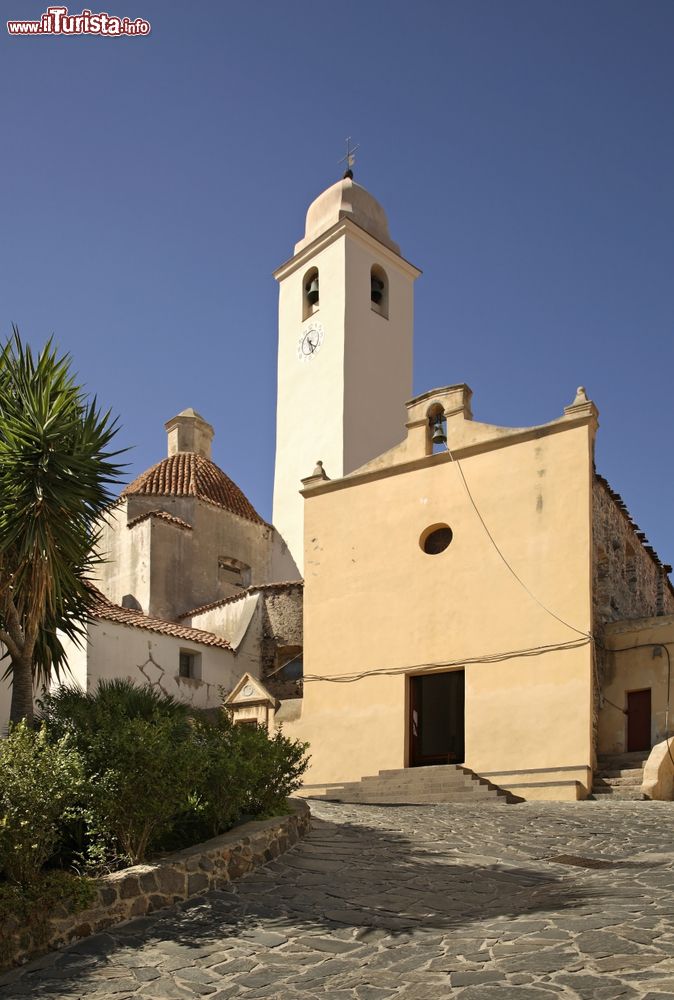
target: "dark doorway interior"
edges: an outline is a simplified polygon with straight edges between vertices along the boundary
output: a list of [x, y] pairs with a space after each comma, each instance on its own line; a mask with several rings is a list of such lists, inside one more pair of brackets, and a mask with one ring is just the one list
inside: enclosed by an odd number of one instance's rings
[[464, 761], [464, 726], [465, 674], [463, 670], [410, 677], [411, 693], [410, 705], [411, 715], [410, 764], [414, 766], [459, 763]]
[[650, 749], [651, 745], [651, 689], [627, 692], [627, 747], [628, 752]]

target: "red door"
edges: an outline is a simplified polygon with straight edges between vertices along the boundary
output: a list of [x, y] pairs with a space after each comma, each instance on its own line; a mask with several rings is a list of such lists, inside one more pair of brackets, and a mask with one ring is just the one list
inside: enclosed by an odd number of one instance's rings
[[647, 689], [627, 693], [627, 752], [650, 749], [651, 745], [651, 690]]

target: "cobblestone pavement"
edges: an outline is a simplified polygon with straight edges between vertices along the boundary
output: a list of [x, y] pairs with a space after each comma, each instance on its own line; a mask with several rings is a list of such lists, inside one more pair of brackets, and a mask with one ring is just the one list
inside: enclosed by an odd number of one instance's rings
[[179, 1000], [183, 998], [304, 998], [370, 1000], [398, 997], [413, 1000], [455, 997], [465, 1000], [544, 1000], [553, 996], [566, 998], [674, 1000], [674, 803], [595, 803], [381, 807], [313, 803], [314, 827], [309, 837], [286, 855], [222, 891], [127, 924], [46, 957], [0, 980], [0, 997], [83, 998], [90, 1000]]

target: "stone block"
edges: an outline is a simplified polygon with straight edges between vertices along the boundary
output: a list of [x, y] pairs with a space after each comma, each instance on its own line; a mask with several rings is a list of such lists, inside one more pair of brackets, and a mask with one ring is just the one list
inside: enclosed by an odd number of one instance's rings
[[187, 884], [187, 890], [188, 896], [201, 893], [208, 889], [210, 882], [209, 876], [202, 872], [188, 873]]
[[231, 880], [239, 877], [249, 871], [252, 866], [251, 862], [244, 858], [238, 854], [233, 854], [230, 859], [228, 869], [228, 873]]
[[147, 912], [153, 912], [158, 909], [168, 906], [172, 901], [171, 897], [158, 893], [154, 893], [147, 897]]
[[147, 912], [148, 906], [148, 902], [146, 898], [141, 895], [132, 902], [128, 912], [130, 917], [139, 916], [143, 916]]
[[140, 876], [139, 882], [141, 890], [146, 893], [152, 892], [158, 888], [155, 872], [151, 871]]
[[160, 892], [176, 894], [184, 897], [186, 889], [186, 880], [185, 873], [177, 867], [163, 865], [157, 869], [156, 876], [157, 888]]
[[106, 907], [111, 906], [118, 898], [117, 887], [110, 884], [102, 884], [98, 890], [98, 899], [100, 902], [101, 906]]
[[121, 883], [119, 890], [120, 899], [134, 899], [140, 895], [141, 893], [138, 876], [132, 875], [128, 875]]

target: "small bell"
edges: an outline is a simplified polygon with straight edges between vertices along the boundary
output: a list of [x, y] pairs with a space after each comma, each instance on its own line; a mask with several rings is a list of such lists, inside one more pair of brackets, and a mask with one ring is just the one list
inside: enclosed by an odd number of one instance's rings
[[384, 282], [375, 277], [371, 277], [371, 301], [378, 305], [381, 304], [384, 288]]
[[442, 414], [438, 414], [434, 419], [433, 426], [432, 445], [446, 445], [447, 439], [444, 427]]
[[319, 282], [317, 274], [306, 284], [305, 288], [307, 295], [308, 302], [312, 305], [316, 304], [319, 299]]

